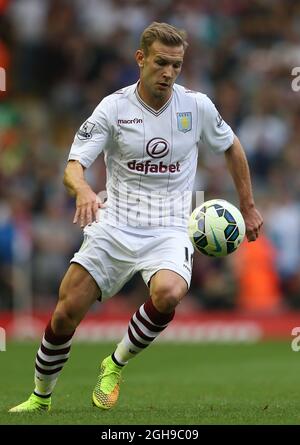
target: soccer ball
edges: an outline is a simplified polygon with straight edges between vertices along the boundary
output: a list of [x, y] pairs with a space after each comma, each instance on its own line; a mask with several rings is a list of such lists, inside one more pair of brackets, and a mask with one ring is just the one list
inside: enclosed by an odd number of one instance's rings
[[225, 200], [219, 199], [214, 199], [205, 202], [200, 206], [194, 209], [189, 218], [188, 225], [188, 233], [192, 243], [197, 251], [209, 256], [218, 257], [223, 257], [235, 251], [244, 239], [245, 233], [245, 223], [241, 212], [232, 204]]

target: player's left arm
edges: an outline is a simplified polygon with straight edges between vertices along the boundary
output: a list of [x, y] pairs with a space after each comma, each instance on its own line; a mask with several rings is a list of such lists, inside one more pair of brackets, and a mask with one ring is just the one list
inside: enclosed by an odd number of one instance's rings
[[255, 241], [259, 234], [260, 229], [263, 223], [262, 217], [257, 209], [256, 210], [252, 189], [250, 173], [247, 159], [243, 148], [237, 136], [234, 136], [233, 144], [225, 151], [225, 157], [227, 165], [234, 182], [239, 197], [240, 205], [240, 209], [244, 217], [246, 228], [246, 234], [248, 241]]

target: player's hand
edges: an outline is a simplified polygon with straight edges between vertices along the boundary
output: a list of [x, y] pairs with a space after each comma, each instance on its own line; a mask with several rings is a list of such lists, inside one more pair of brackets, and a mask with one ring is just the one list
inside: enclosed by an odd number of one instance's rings
[[93, 221], [99, 222], [99, 208], [105, 208], [105, 205], [100, 199], [92, 190], [90, 187], [85, 187], [77, 191], [76, 198], [76, 210], [75, 215], [73, 221], [74, 224], [79, 223], [81, 228], [85, 227], [87, 225], [91, 225]]
[[263, 224], [263, 219], [261, 215], [258, 210], [254, 207], [250, 208], [241, 208], [241, 211], [243, 215], [245, 221], [246, 229], [246, 234], [248, 241], [254, 241], [258, 238], [260, 230]]

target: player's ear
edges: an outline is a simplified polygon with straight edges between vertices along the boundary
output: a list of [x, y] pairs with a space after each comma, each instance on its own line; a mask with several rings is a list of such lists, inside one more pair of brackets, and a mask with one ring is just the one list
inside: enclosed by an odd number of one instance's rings
[[136, 59], [136, 61], [139, 67], [142, 68], [144, 65], [144, 54], [143, 50], [139, 49], [140, 50], [137, 50], [135, 55]]

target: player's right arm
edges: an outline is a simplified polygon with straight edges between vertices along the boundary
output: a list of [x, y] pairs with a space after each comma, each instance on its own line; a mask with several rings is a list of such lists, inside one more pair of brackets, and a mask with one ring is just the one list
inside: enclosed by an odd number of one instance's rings
[[74, 160], [70, 160], [67, 165], [65, 172], [63, 181], [66, 188], [71, 196], [76, 197], [76, 210], [73, 222], [75, 225], [78, 221], [81, 227], [90, 224], [94, 221], [98, 222], [98, 209], [103, 206], [99, 198], [86, 181], [84, 175], [84, 168], [79, 161]]
[[105, 98], [96, 108], [93, 113], [81, 126], [75, 136], [69, 155], [63, 182], [70, 195], [76, 198], [76, 210], [73, 222], [79, 223], [81, 227], [98, 220], [98, 211], [100, 207], [104, 207], [96, 193], [92, 190], [85, 178], [84, 173], [85, 169], [91, 165], [108, 144], [111, 138], [110, 133], [109, 117], [110, 109], [110, 101]]

